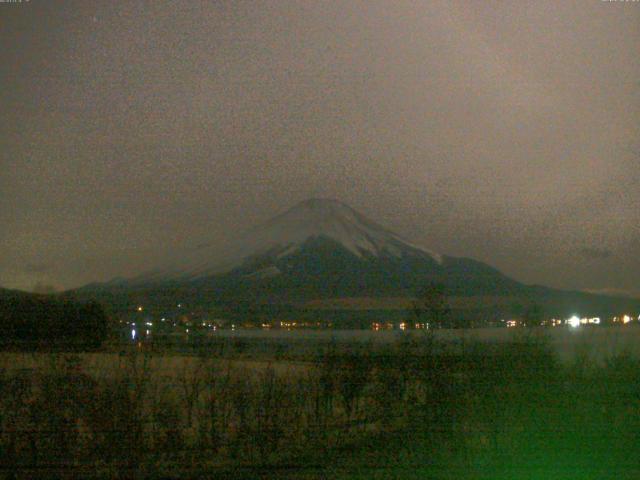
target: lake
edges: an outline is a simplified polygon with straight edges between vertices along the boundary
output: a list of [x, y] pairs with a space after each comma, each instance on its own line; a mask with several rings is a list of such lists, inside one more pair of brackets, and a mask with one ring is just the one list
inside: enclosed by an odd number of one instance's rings
[[[543, 338], [549, 341], [561, 360], [570, 361], [579, 356], [595, 361], [600, 362], [612, 355], [627, 353], [640, 357], [640, 326], [634, 325], [625, 326], [569, 327], [541, 328], [526, 329], [522, 328], [439, 329], [431, 331], [437, 340], [459, 344], [465, 341], [477, 341], [491, 343], [510, 342], [526, 335]], [[394, 342], [408, 335], [423, 336], [425, 331], [412, 331], [408, 332], [398, 331], [350, 330], [305, 330], [301, 329], [291, 330], [280, 329], [268, 330], [219, 330], [211, 334], [212, 337], [245, 339], [254, 341], [262, 339], [266, 342], [289, 343], [325, 343], [334, 340], [338, 342]]]

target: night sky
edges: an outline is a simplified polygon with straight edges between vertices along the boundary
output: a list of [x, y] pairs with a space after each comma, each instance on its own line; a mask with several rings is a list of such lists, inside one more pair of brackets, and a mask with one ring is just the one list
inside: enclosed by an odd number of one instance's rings
[[521, 281], [559, 287], [640, 294], [640, 2], [566, 1], [395, 1], [291, 2], [197, 1], [109, 2], [35, 0], [0, 4], [0, 286], [21, 289], [69, 288], [93, 281], [136, 274], [203, 242], [223, 243], [227, 238], [309, 197], [337, 198], [410, 240], [442, 253], [477, 258]]

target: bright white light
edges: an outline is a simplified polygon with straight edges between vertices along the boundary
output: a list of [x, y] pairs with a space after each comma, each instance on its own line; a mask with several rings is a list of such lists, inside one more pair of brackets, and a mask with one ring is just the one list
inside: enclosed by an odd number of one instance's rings
[[131, 331], [132, 340], [135, 340], [136, 335], [136, 331], [137, 330], [133, 329]]
[[631, 317], [628, 315], [624, 315], [623, 318], [623, 324], [626, 324], [631, 322]]
[[581, 319], [576, 316], [575, 315], [568, 319], [568, 323], [571, 327], [575, 328], [579, 326], [580, 326], [581, 321], [579, 320]]

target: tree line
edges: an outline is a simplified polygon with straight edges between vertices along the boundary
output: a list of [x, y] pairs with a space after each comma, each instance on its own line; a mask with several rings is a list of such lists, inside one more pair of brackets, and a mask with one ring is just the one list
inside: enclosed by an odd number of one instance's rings
[[68, 346], [73, 345], [85, 348], [95, 348], [101, 345], [108, 335], [108, 318], [102, 306], [94, 301], [82, 303], [48, 296], [36, 295], [11, 295], [0, 299], [0, 337], [4, 347], [27, 347], [41, 345], [47, 346], [62, 345]]

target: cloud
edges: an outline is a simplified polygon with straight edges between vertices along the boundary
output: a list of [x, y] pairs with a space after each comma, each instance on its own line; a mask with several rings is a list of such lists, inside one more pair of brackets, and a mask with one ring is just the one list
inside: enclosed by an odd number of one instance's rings
[[38, 282], [31, 288], [32, 292], [42, 294], [52, 294], [57, 292], [58, 288], [53, 285], [47, 284], [43, 282]]
[[634, 298], [640, 298], [640, 292], [633, 292], [629, 290], [625, 289], [615, 288], [600, 288], [596, 289], [585, 289], [584, 292], [599, 295], [620, 296]]
[[38, 263], [29, 263], [25, 265], [23, 269], [25, 273], [34, 274], [40, 274], [45, 273], [51, 270], [51, 265], [44, 263], [36, 262]]
[[601, 248], [593, 247], [583, 247], [578, 251], [581, 256], [589, 260], [600, 260], [607, 259], [613, 256], [613, 254], [610, 250]]

